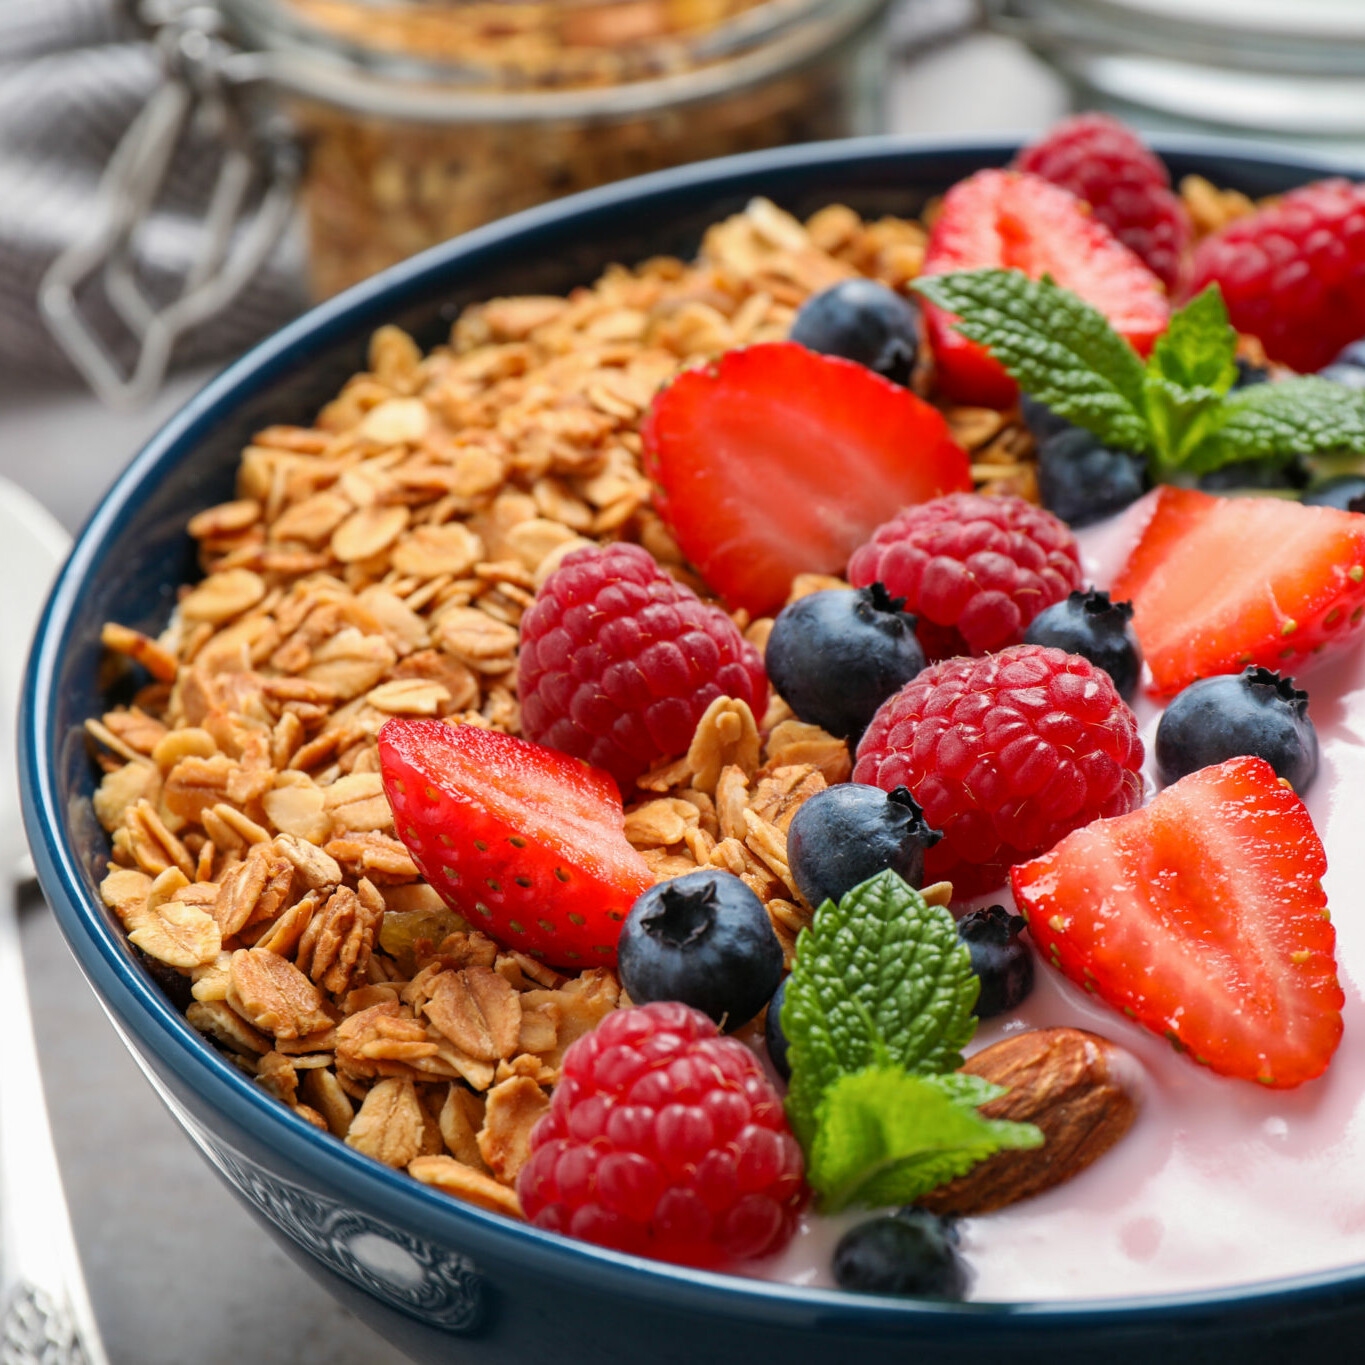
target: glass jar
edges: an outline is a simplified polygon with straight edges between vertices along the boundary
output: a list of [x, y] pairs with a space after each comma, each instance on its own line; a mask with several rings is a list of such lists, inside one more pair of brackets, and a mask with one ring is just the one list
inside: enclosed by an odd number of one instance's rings
[[879, 125], [885, 46], [878, 41], [886, 0], [219, 0], [235, 43], [267, 60], [270, 83], [283, 97], [307, 148], [302, 187], [314, 294], [328, 295], [400, 259], [499, 216], [578, 190], [663, 167], [745, 150], [876, 130]]
[[1190, 128], [1241, 136], [1250, 134], [1325, 150], [1358, 154], [1365, 146], [1365, 4], [1360, 0], [986, 0], [992, 26], [1023, 40], [1074, 87], [1082, 104], [1104, 107], [1150, 128]]

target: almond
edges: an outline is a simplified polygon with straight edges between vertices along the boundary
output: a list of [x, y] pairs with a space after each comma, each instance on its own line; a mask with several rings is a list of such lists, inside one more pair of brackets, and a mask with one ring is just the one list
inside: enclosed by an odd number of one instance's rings
[[1046, 1139], [1040, 1148], [1001, 1152], [917, 1202], [939, 1214], [977, 1215], [995, 1210], [1040, 1193], [1074, 1177], [1115, 1144], [1129, 1130], [1139, 1107], [1140, 1066], [1130, 1054], [1102, 1037], [1072, 1028], [1037, 1029], [1008, 1037], [971, 1057], [961, 1070], [1009, 1088], [1007, 1093], [981, 1107], [983, 1117], [1035, 1123]]

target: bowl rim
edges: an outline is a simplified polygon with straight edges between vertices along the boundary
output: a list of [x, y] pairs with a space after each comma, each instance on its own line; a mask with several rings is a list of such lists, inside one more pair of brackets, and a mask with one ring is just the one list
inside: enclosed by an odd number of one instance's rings
[[[128, 1028], [212, 1110], [220, 1111], [323, 1188], [345, 1188], [354, 1202], [393, 1224], [479, 1255], [480, 1245], [551, 1276], [646, 1299], [665, 1294], [713, 1313], [777, 1321], [798, 1308], [850, 1326], [928, 1328], [963, 1319], [1078, 1329], [1209, 1317], [1209, 1311], [1277, 1309], [1365, 1289], [1365, 1263], [1180, 1293], [1039, 1301], [939, 1303], [800, 1286], [684, 1267], [597, 1247], [459, 1202], [355, 1151], [293, 1114], [214, 1049], [191, 1027], [106, 921], [103, 907], [82, 892], [83, 876], [57, 799], [58, 745], [50, 693], [79, 614], [84, 586], [160, 471], [180, 464], [217, 422], [317, 346], [376, 325], [458, 265], [468, 269], [483, 255], [561, 228], [684, 191], [741, 189], [750, 175], [810, 171], [839, 162], [887, 163], [951, 156], [983, 166], [1001, 164], [1021, 146], [1017, 135], [969, 137], [876, 136], [747, 153], [651, 174], [578, 194], [487, 225], [407, 260], [307, 311], [226, 367], [155, 432], [119, 475], [80, 531], [45, 605], [29, 656], [21, 699], [19, 769], [24, 819], [40, 880], [70, 947], [121, 1032]], [[1310, 178], [1362, 172], [1348, 161], [1258, 142], [1191, 136], [1154, 138], [1155, 150]]]

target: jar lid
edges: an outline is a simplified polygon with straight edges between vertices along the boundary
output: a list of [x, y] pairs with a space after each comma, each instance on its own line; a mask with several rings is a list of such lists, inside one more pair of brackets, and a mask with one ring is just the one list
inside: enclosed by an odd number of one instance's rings
[[1110, 10], [1144, 22], [1156, 21], [1186, 27], [1198, 26], [1220, 34], [1248, 35], [1253, 33], [1270, 37], [1323, 38], [1333, 41], [1365, 41], [1365, 9], [1355, 0], [1079, 0], [1079, 7], [1099, 12]]
[[283, 89], [347, 108], [394, 118], [436, 122], [505, 122], [628, 117], [714, 98], [774, 78], [818, 59], [867, 26], [886, 9], [891, 0], [218, 0], [240, 43], [254, 51], [264, 73]]
[[985, 0], [994, 27], [1019, 38], [1062, 73], [1086, 97], [1140, 120], [1194, 124], [1211, 130], [1312, 142], [1358, 140], [1365, 134], [1365, 9], [1359, 0]]
[[1365, 6], [1357, 0], [987, 0], [999, 27], [1015, 29], [1028, 42], [1070, 46], [1098, 44], [1195, 63], [1282, 72], [1288, 70], [1329, 75], [1365, 73]]

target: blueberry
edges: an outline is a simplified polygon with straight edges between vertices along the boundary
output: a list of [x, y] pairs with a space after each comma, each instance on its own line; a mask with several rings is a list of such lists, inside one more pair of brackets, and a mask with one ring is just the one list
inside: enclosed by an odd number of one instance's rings
[[1207, 491], [1229, 491], [1255, 489], [1304, 488], [1311, 478], [1311, 471], [1301, 456], [1295, 456], [1285, 461], [1248, 460], [1229, 463], [1200, 476], [1197, 482], [1199, 487]]
[[784, 1001], [788, 977], [784, 977], [776, 992], [769, 1003], [765, 1023], [765, 1042], [770, 1061], [778, 1074], [783, 1080], [790, 1081], [790, 1065], [788, 1055], [789, 1044], [781, 1023], [781, 1012]]
[[733, 1029], [752, 1019], [776, 991], [782, 978], [783, 952], [761, 900], [736, 876], [719, 870], [705, 869], [656, 885], [637, 898], [623, 924], [618, 944], [619, 977], [635, 1004], [664, 1000], [683, 1002], [706, 1013], [720, 1025]]
[[1063, 432], [1076, 429], [1068, 420], [1058, 415], [1040, 401], [1025, 393], [1020, 395], [1020, 411], [1026, 425], [1036, 443], [1040, 445], [1050, 438]]
[[1302, 498], [1303, 504], [1333, 507], [1354, 512], [1365, 512], [1365, 475], [1345, 474], [1329, 478], [1311, 488]]
[[1141, 657], [1138, 642], [1130, 624], [1133, 608], [1130, 602], [1112, 603], [1106, 591], [1072, 591], [1066, 599], [1047, 608], [1031, 622], [1025, 633], [1025, 643], [1053, 647], [1085, 658], [1109, 674], [1119, 695], [1130, 701], [1138, 685]]
[[1268, 367], [1257, 365], [1239, 356], [1234, 359], [1237, 375], [1232, 386], [1235, 390], [1263, 383], [1270, 382], [1270, 371]]
[[1358, 389], [1365, 389], [1365, 337], [1349, 343], [1335, 358], [1332, 362], [1318, 372], [1321, 377]]
[[1047, 437], [1038, 448], [1038, 476], [1040, 499], [1046, 508], [1074, 527], [1083, 527], [1117, 513], [1141, 496], [1146, 488], [1145, 462], [1130, 453], [1105, 447], [1095, 435], [1077, 426]]
[[1030, 994], [1034, 983], [1034, 961], [1032, 952], [1020, 936], [1027, 923], [1022, 916], [1010, 913], [1000, 904], [966, 913], [957, 923], [958, 934], [970, 951], [973, 970], [981, 981], [980, 992], [974, 1010], [978, 1018], [985, 1019], [1015, 1008]]
[[863, 277], [844, 281], [808, 298], [798, 311], [790, 332], [790, 339], [817, 353], [839, 356], [859, 363], [900, 384], [908, 386], [920, 344], [921, 326], [918, 308], [909, 300], [884, 285]]
[[1307, 714], [1308, 694], [1294, 687], [1293, 680], [1263, 667], [1252, 666], [1237, 675], [1221, 675], [1196, 681], [1177, 695], [1164, 712], [1156, 732], [1155, 748], [1158, 777], [1166, 785], [1196, 770], [1244, 753], [1262, 757], [1300, 794], [1310, 785], [1318, 766], [1318, 743], [1315, 729]]
[[846, 1233], [837, 1244], [833, 1258], [833, 1274], [839, 1287], [856, 1292], [905, 1295], [950, 1300], [962, 1300], [967, 1288], [967, 1269], [958, 1252], [956, 1226], [923, 1209], [909, 1208], [859, 1224]]
[[1147, 490], [1145, 463], [1132, 454], [1107, 448], [1093, 435], [1059, 416], [1040, 401], [1024, 393], [1020, 400], [1021, 415], [1037, 446], [1039, 489], [1043, 506], [1073, 526], [1084, 526], [1120, 511]]
[[907, 788], [899, 786], [889, 793], [870, 785], [850, 782], [828, 787], [802, 803], [789, 825], [787, 849], [789, 863], [796, 885], [809, 904], [817, 907], [827, 899], [837, 902], [850, 890], [888, 867], [915, 889], [923, 883], [925, 851], [943, 836], [927, 826], [921, 809]]
[[1365, 389], [1365, 364], [1344, 363], [1339, 360], [1328, 365], [1318, 372], [1319, 377], [1359, 390]]
[[1331, 364], [1365, 370], [1365, 337], [1349, 343], [1334, 359]]
[[915, 618], [902, 610], [905, 598], [892, 598], [880, 582], [861, 589], [830, 589], [809, 594], [784, 608], [776, 618], [766, 646], [765, 663], [770, 682], [801, 720], [818, 725], [839, 738], [858, 739], [881, 704], [926, 667], [925, 654], [915, 633]]

